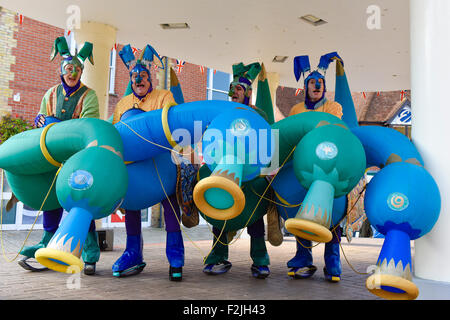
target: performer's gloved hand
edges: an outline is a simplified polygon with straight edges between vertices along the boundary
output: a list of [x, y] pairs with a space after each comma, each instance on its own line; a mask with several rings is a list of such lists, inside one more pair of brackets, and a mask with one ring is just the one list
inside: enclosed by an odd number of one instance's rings
[[51, 116], [47, 116], [43, 114], [37, 114], [39, 115], [35, 118], [34, 123], [35, 127], [38, 128], [44, 127], [51, 123], [58, 122], [62, 121], [61, 120], [55, 117]]

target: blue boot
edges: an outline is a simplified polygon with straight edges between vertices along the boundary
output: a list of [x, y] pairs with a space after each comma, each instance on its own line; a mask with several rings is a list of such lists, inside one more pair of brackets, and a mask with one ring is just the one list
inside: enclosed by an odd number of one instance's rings
[[184, 245], [182, 237], [181, 231], [177, 231], [175, 232], [167, 232], [166, 241], [166, 255], [168, 259], [170, 265], [169, 272], [169, 279], [172, 281], [182, 281], [182, 268], [184, 265]]
[[325, 244], [324, 260], [325, 260], [324, 274], [326, 279], [331, 282], [339, 282], [341, 277], [342, 267], [341, 269], [340, 254], [340, 243], [339, 245], [342, 230], [339, 226], [333, 233], [333, 237], [331, 241]]
[[121, 277], [133, 275], [140, 273], [144, 268], [146, 264], [143, 260], [143, 243], [142, 234], [131, 236], [127, 234], [127, 239], [126, 248], [122, 256], [112, 265], [113, 276], [117, 277]]
[[312, 255], [312, 241], [296, 237], [296, 254], [292, 259], [288, 261], [287, 265], [290, 269], [287, 275], [295, 279], [303, 279], [311, 277], [315, 273], [317, 269], [312, 263], [313, 262]]

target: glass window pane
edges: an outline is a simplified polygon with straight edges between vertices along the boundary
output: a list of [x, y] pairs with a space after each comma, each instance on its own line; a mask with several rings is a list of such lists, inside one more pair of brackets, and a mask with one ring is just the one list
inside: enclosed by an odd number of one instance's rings
[[217, 92], [218, 91], [213, 91], [212, 94], [212, 100], [223, 100], [227, 101], [230, 99], [228, 99], [229, 97], [227, 93]]
[[213, 77], [213, 88], [216, 89], [220, 90], [227, 91], [229, 90], [230, 80], [230, 75], [229, 73], [225, 73], [217, 70]]
[[[23, 206], [22, 215], [22, 224], [33, 224], [36, 218], [36, 216], [38, 213], [38, 211], [24, 204]], [[36, 224], [41, 224], [43, 223], [42, 218], [43, 220], [43, 213], [41, 212], [36, 222]]]
[[6, 211], [6, 204], [7, 204], [9, 199], [3, 199], [1, 204], [2, 208], [2, 223], [5, 224], [15, 224], [16, 218], [16, 209], [17, 205], [16, 204], [12, 207], [10, 211]]
[[3, 174], [3, 192], [12, 192], [10, 187], [7, 181], [5, 174]]

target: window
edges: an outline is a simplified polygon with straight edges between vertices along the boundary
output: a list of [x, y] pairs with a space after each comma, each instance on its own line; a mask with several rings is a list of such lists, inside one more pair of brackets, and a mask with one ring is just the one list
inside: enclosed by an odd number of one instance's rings
[[207, 78], [207, 100], [224, 100], [228, 101], [230, 100], [228, 95], [230, 83], [232, 82], [232, 75], [228, 73], [223, 72], [211, 69], [208, 69]]
[[115, 80], [116, 60], [116, 49], [113, 47], [110, 53], [109, 76], [109, 94], [115, 94]]
[[36, 219], [38, 213], [37, 211], [25, 205], [21, 202], [17, 202], [11, 209], [10, 211], [6, 211], [6, 205], [12, 196], [12, 192], [8, 183], [5, 175], [3, 170], [0, 170], [0, 179], [2, 190], [0, 190], [1, 199], [0, 208], [2, 216], [2, 230], [26, 230], [31, 229], [34, 222], [36, 220], [36, 224], [34, 225], [34, 229], [42, 229], [42, 214]]

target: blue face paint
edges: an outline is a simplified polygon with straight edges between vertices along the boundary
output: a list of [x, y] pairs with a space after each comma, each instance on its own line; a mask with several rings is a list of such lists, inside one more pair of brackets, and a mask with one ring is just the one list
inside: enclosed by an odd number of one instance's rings
[[[325, 78], [322, 74], [317, 71], [312, 71], [305, 80], [304, 84], [305, 92], [305, 104], [308, 109], [314, 109], [314, 106], [318, 103], [324, 98], [326, 90], [325, 82]], [[313, 79], [315, 80], [315, 88], [320, 90], [321, 84], [318, 80], [323, 79], [323, 84], [324, 88], [321, 99], [317, 100], [319, 101], [313, 102], [311, 101], [308, 92], [308, 82]]]
[[140, 83], [142, 81], [142, 77], [140, 75], [142, 71], [145, 71], [148, 75], [149, 80], [150, 78], [150, 72], [145, 66], [138, 62], [130, 72], [130, 79], [135, 72], [137, 75], [136, 79], [136, 83]]

